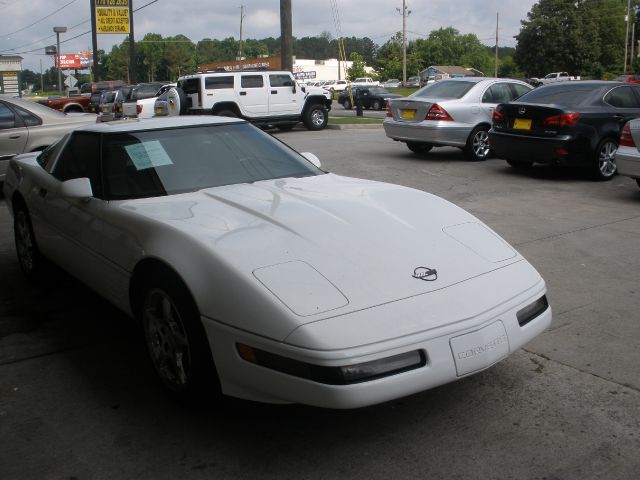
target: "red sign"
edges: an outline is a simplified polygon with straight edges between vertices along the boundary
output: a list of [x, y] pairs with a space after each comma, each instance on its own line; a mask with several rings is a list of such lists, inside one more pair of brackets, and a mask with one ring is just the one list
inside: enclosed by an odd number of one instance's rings
[[81, 64], [81, 54], [67, 54], [65, 55], [60, 55], [57, 58], [56, 66], [62, 70], [69, 69], [79, 69], [83, 68]]

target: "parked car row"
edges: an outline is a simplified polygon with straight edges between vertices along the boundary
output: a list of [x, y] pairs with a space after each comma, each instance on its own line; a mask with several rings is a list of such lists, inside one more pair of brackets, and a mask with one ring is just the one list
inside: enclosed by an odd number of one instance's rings
[[[388, 137], [406, 143], [409, 149], [418, 154], [425, 154], [435, 147], [454, 146], [463, 149], [471, 160], [484, 160], [492, 154], [505, 160], [515, 168], [527, 168], [536, 163], [576, 166], [587, 168], [595, 179], [609, 180], [618, 172], [618, 163], [622, 164], [621, 173], [640, 179], [640, 170], [634, 167], [640, 138], [636, 137], [640, 122], [640, 98], [640, 85], [610, 81], [585, 81], [557, 82], [535, 88], [523, 81], [494, 78], [458, 78], [439, 81], [423, 88], [406, 98], [390, 99], [383, 126]], [[625, 147], [618, 152], [619, 144]]]

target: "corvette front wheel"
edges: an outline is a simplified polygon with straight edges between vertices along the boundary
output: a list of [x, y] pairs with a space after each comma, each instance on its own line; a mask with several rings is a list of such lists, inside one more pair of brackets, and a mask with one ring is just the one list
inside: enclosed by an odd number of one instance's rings
[[187, 288], [172, 275], [163, 273], [149, 277], [145, 284], [140, 314], [142, 322], [148, 353], [154, 368], [160, 380], [167, 389], [179, 398], [193, 400], [202, 394], [219, 394], [219, 384], [207, 338], [198, 310]]
[[37, 281], [42, 275], [45, 265], [45, 260], [39, 249], [34, 235], [30, 216], [26, 206], [22, 204], [18, 204], [14, 212], [14, 236], [17, 255], [21, 269], [29, 281]]

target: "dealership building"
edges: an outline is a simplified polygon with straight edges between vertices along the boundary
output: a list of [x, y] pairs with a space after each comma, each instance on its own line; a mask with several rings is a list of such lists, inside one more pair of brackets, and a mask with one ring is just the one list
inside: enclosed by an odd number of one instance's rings
[[[334, 80], [345, 79], [347, 75], [347, 69], [351, 67], [353, 62], [349, 61], [343, 61], [336, 59], [317, 60], [307, 59], [298, 59], [294, 57], [293, 68], [293, 73], [298, 80], [306, 81], [317, 80]], [[203, 64], [199, 66], [200, 71], [226, 70], [228, 71], [248, 69], [282, 70], [281, 56], [263, 56], [255, 58], [229, 61], [225, 61]], [[364, 67], [368, 73], [374, 70], [370, 67]]]

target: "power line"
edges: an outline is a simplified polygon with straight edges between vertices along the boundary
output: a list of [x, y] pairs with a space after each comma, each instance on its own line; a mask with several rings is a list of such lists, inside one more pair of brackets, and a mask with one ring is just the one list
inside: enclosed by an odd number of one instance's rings
[[[60, 41], [60, 45], [66, 43], [80, 37], [91, 33], [91, 29], [82, 33], [70, 38]], [[42, 46], [31, 50], [20, 52], [13, 52], [16, 54], [28, 54], [36, 52], [42, 49]], [[159, 1], [160, 0], [153, 0], [138, 8], [134, 9], [134, 13], [150, 5]], [[33, 43], [25, 45], [23, 46], [28, 46], [49, 39], [55, 35], [50, 36]], [[90, 21], [91, 20], [86, 20], [81, 22], [70, 28], [70, 30]], [[14, 47], [16, 48], [0, 51], [0, 53], [14, 50], [21, 47]], [[72, 0], [71, 4], [72, 3], [77, 0]]]
[[10, 33], [0, 35], [0, 36], [5, 37], [10, 37], [10, 36], [25, 30], [35, 25], [52, 16], [68, 6], [76, 2], [78, 0], [71, 0], [71, 1], [53, 12], [27, 26]]

